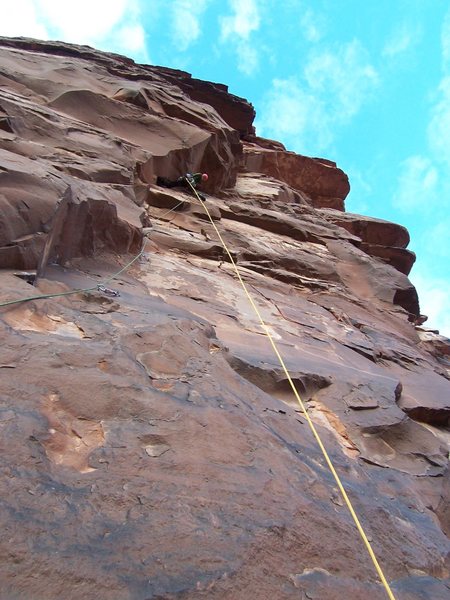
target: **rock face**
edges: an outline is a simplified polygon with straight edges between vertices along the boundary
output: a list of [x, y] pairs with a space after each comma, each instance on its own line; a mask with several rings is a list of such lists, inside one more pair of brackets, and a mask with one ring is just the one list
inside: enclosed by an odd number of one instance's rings
[[[417, 294], [407, 276], [415, 257], [406, 248], [410, 237], [402, 226], [343, 212], [349, 186], [347, 176], [330, 161], [294, 155], [277, 142], [254, 136], [252, 107], [245, 100], [228, 95], [226, 87], [193, 79], [185, 72], [136, 64], [126, 58], [67, 44], [0, 38], [0, 303], [44, 293], [45, 298], [0, 307], [0, 398], [1, 489], [0, 596], [8, 600], [102, 598], [106, 600], [351, 598], [380, 600], [387, 597], [283, 371], [200, 201], [184, 189], [156, 187], [155, 174], [173, 178], [186, 171], [207, 170], [206, 206], [228, 247], [331, 457], [398, 600], [448, 599], [450, 528], [448, 456], [450, 400], [448, 339], [412, 325], [420, 314]], [[38, 283], [32, 287], [33, 275], [22, 271], [38, 269]]]
[[350, 186], [347, 175], [337, 167], [334, 162], [324, 159], [306, 157], [263, 143], [257, 138], [250, 138], [251, 142], [247, 140], [244, 145], [244, 165], [248, 171], [262, 173], [287, 183], [290, 187], [307, 194], [312, 205], [316, 207], [324, 207], [344, 210], [344, 201], [350, 190]]
[[328, 221], [341, 227], [359, 237], [362, 241], [360, 248], [369, 255], [382, 258], [386, 262], [391, 265], [404, 274], [408, 275], [415, 261], [415, 254], [406, 248], [410, 240], [408, 231], [402, 226], [382, 220], [354, 214], [338, 212], [331, 209], [323, 209], [322, 213]]

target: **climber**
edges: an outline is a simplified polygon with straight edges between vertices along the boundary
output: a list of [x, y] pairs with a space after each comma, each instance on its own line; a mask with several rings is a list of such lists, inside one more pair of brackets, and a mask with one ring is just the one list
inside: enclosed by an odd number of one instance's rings
[[[208, 181], [208, 174], [204, 173], [186, 173], [186, 174], [174, 180], [169, 179], [165, 177], [158, 176], [156, 182], [157, 185], [168, 188], [179, 187], [186, 187], [190, 189], [192, 185], [195, 189], [200, 183]], [[199, 195], [202, 200], [206, 199], [199, 193]]]

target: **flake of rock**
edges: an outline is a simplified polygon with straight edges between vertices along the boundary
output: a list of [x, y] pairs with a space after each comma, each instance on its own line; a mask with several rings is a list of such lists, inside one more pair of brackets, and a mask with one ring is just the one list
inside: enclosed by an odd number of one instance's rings
[[403, 392], [398, 405], [412, 418], [416, 420], [445, 427], [448, 426], [450, 417], [450, 397], [447, 392], [448, 388], [448, 380], [440, 375], [430, 372], [423, 371], [416, 373], [408, 373], [403, 380]]
[[337, 167], [335, 163], [326, 159], [310, 158], [281, 150], [264, 147], [254, 143], [245, 142], [244, 151], [244, 161], [245, 167], [249, 171], [262, 173], [283, 181], [293, 188], [304, 192], [309, 196], [316, 207], [327, 207], [336, 208], [340, 210], [344, 210], [344, 199], [348, 195], [350, 188], [347, 175]]
[[376, 398], [365, 396], [366, 395], [354, 394], [356, 395], [349, 396], [344, 399], [348, 407], [354, 410], [366, 410], [378, 408], [379, 406], [378, 400]]
[[166, 444], [157, 444], [155, 445], [149, 445], [145, 447], [145, 451], [147, 455], [153, 458], [155, 458], [159, 457], [165, 453], [169, 450], [170, 450], [170, 446]]

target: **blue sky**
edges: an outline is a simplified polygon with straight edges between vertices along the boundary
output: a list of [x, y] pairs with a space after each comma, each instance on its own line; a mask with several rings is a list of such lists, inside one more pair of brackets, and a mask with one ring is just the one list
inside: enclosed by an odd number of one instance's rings
[[227, 84], [230, 91], [251, 101], [257, 110], [256, 133], [282, 141], [288, 149], [311, 156], [322, 156], [334, 160], [349, 174], [352, 190], [346, 202], [347, 210], [404, 224], [411, 234], [410, 248], [419, 256], [410, 276], [419, 291], [422, 312], [430, 317], [425, 326], [436, 327], [450, 337], [450, 133], [450, 6], [447, 0], [251, 0], [80, 0], [68, 3], [58, 0], [14, 0], [2, 14], [0, 35], [20, 35], [80, 43], [128, 55], [137, 61], [187, 70], [196, 77]]

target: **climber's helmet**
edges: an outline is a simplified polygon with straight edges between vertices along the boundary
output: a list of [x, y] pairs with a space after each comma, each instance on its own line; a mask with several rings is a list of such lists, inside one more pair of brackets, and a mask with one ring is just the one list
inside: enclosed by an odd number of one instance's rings
[[207, 173], [203, 173], [201, 178], [203, 182], [204, 180], [205, 182], [208, 181], [208, 175]]

